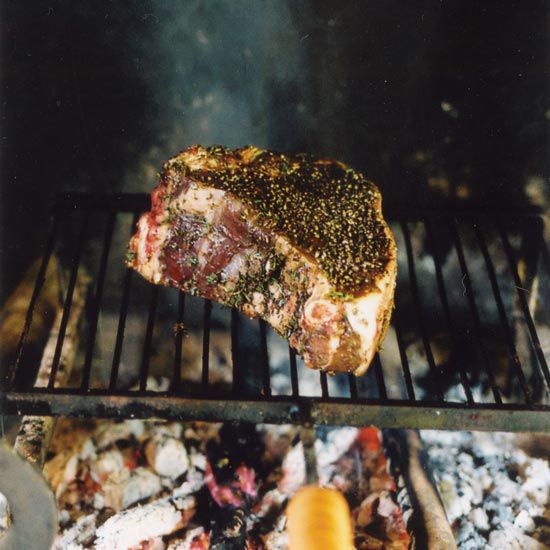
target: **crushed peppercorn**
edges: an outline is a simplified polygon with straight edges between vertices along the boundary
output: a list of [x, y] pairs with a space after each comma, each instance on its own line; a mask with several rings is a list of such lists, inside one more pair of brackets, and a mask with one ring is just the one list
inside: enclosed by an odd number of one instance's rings
[[198, 153], [203, 155], [205, 162], [192, 168], [177, 156], [165, 166], [165, 170], [174, 170], [196, 181], [231, 193], [256, 211], [261, 225], [284, 236], [295, 246], [316, 259], [318, 265], [341, 296], [354, 295], [373, 285], [378, 277], [383, 274], [391, 256], [392, 245], [380, 212], [380, 194], [376, 186], [359, 173], [339, 162], [319, 159], [309, 154], [283, 154], [251, 147], [233, 150], [220, 146], [214, 146], [207, 148], [197, 148]]

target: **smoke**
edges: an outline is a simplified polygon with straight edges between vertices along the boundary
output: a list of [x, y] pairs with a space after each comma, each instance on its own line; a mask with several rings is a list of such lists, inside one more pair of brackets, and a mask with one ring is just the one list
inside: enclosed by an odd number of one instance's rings
[[[156, 0], [142, 17], [149, 20], [148, 33], [136, 41], [138, 54], [134, 61], [136, 68], [148, 82], [151, 102], [155, 109], [149, 109], [149, 116], [158, 117], [147, 125], [157, 131], [156, 140], [136, 167], [129, 167], [125, 188], [131, 190], [151, 188], [151, 177], [165, 159], [182, 149], [196, 143], [207, 145], [217, 143], [235, 147], [251, 143], [267, 148], [292, 149], [297, 145], [297, 128], [303, 129], [307, 124], [306, 111], [299, 99], [308, 95], [305, 48], [291, 10], [286, 2], [265, 1], [252, 3], [244, 0], [203, 2], [169, 3]], [[284, 99], [289, 97], [296, 99], [285, 104]]]

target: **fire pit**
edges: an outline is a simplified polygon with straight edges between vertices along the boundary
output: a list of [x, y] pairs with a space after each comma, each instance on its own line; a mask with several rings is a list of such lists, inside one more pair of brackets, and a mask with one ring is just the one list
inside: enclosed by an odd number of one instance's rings
[[[548, 431], [549, 372], [545, 352], [548, 342], [547, 320], [536, 306], [536, 296], [548, 292], [548, 255], [538, 212], [427, 211], [418, 213], [389, 212], [401, 252], [396, 314], [385, 345], [365, 378], [341, 375], [332, 377], [305, 370], [299, 358], [262, 322], [256, 323], [212, 303], [148, 285], [123, 268], [124, 245], [138, 214], [148, 206], [145, 195], [62, 195], [55, 205], [52, 228], [14, 361], [2, 379], [2, 414], [25, 415], [15, 446], [19, 453], [42, 465], [59, 501], [61, 530], [55, 548], [76, 547], [119, 548], [285, 547], [284, 510], [289, 497], [317, 471], [319, 483], [341, 489], [351, 506], [358, 548], [404, 548], [412, 539], [431, 548], [438, 541], [453, 547], [452, 534], [430, 475], [426, 471], [418, 436], [401, 428], [472, 430]], [[62, 305], [55, 319], [38, 371], [31, 371], [26, 360], [28, 334], [32, 332], [34, 309], [51, 274], [47, 267], [53, 257], [60, 258]], [[487, 533], [484, 511], [453, 512], [456, 502], [447, 500], [447, 513], [465, 541], [478, 540], [460, 522], [471, 513], [477, 531]], [[59, 425], [50, 448], [48, 442], [57, 416], [117, 419], [109, 422], [64, 420]], [[90, 239], [92, 227], [103, 232], [99, 247]], [[380, 432], [368, 425], [401, 430]], [[535, 511], [530, 519], [543, 518], [545, 512]], [[435, 477], [448, 471], [440, 464]]]

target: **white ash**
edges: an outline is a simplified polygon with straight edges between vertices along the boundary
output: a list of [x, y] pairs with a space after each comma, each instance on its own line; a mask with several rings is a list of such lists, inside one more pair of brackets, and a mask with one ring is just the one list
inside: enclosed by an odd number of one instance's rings
[[56, 492], [56, 497], [59, 498], [61, 494], [65, 491], [69, 484], [76, 478], [78, 470], [79, 459], [78, 455], [72, 455], [66, 463], [62, 477], [57, 487]]
[[[124, 469], [124, 458], [121, 452], [116, 449], [112, 449], [112, 450], [101, 452], [97, 458], [91, 463], [90, 470], [90, 474], [94, 480], [99, 483], [111, 475]], [[89, 457], [93, 459], [93, 455]]]
[[523, 533], [522, 530], [513, 526], [506, 526], [502, 529], [491, 533], [489, 537], [489, 547], [498, 550], [547, 550], [548, 546]]
[[[81, 445], [75, 445], [71, 454], [61, 451], [49, 461], [51, 468], [46, 469], [53, 480], [60, 477], [53, 466], [60, 468], [66, 481], [58, 489], [58, 498], [63, 517], [62, 530], [57, 540], [73, 550], [88, 548], [99, 550], [125, 548], [129, 550], [174, 549], [209, 547], [210, 524], [189, 524], [195, 513], [195, 496], [205, 489], [205, 473], [210, 466], [205, 455], [207, 441], [218, 441], [221, 426], [201, 423], [189, 424], [131, 421], [118, 423], [106, 422], [94, 431], [82, 434]], [[259, 425], [255, 428], [265, 444], [263, 459], [272, 469], [265, 479], [258, 478], [258, 471], [251, 470], [248, 493], [251, 498], [246, 516], [247, 532], [251, 533], [249, 542], [271, 550], [282, 550], [286, 544], [284, 509], [288, 500], [306, 481], [302, 444], [296, 439], [300, 432], [296, 427]], [[321, 484], [334, 487], [363, 500], [374, 486], [377, 494], [372, 503], [381, 513], [371, 513], [371, 524], [366, 524], [365, 530], [383, 522], [387, 531], [378, 533], [379, 539], [372, 538], [371, 543], [384, 544], [384, 539], [393, 540], [395, 529], [392, 524], [397, 507], [387, 493], [388, 475], [384, 460], [379, 463], [380, 450], [359, 458], [360, 435], [375, 429], [359, 430], [353, 428], [327, 429], [319, 430], [315, 446]], [[178, 477], [160, 476], [160, 470], [147, 451], [167, 440], [177, 440], [185, 450], [186, 470]], [[372, 441], [379, 446], [379, 435]]]
[[496, 433], [426, 431], [422, 435], [449, 520], [454, 528], [458, 546], [463, 550], [482, 548], [486, 550], [508, 548], [542, 548], [549, 543], [548, 534], [536, 527], [547, 523], [550, 488], [550, 468], [548, 460], [530, 457], [517, 446], [514, 434]]
[[127, 421], [115, 423], [107, 423], [101, 424], [94, 434], [94, 438], [98, 449], [100, 450], [105, 449], [116, 443], [117, 441], [130, 439], [130, 437], [139, 438], [144, 434], [145, 430], [144, 422], [140, 420], [127, 420]]
[[97, 514], [91, 514], [89, 515], [81, 516], [74, 525], [56, 537], [53, 545], [52, 550], [62, 550], [82, 548], [93, 540], [95, 536], [97, 520]]
[[5, 535], [11, 524], [11, 516], [9, 504], [7, 498], [0, 492], [0, 540]]
[[115, 472], [111, 475], [103, 485], [104, 499], [105, 506], [118, 511], [125, 509], [131, 505], [159, 493], [162, 487], [160, 478], [156, 475], [145, 468], [138, 467], [131, 471], [126, 469]]
[[341, 458], [344, 453], [348, 452], [356, 439], [359, 431], [357, 428], [349, 427], [340, 428], [340, 429], [329, 431], [324, 441], [319, 439], [315, 440], [315, 449], [318, 475], [320, 484], [328, 483], [337, 470], [337, 461]]
[[183, 444], [180, 440], [161, 433], [157, 433], [147, 443], [145, 449], [145, 454], [149, 464], [157, 474], [174, 479], [184, 474], [187, 470], [189, 466], [189, 460], [187, 452]]
[[174, 488], [172, 493], [174, 497], [186, 497], [191, 495], [194, 493], [199, 491], [204, 484], [204, 477], [203, 473], [196, 471], [188, 471], [187, 480], [182, 483], [179, 487]]
[[110, 518], [96, 530], [97, 537], [94, 548], [98, 550], [127, 550], [141, 542], [170, 534], [184, 526], [182, 511], [194, 508], [194, 498], [189, 498], [179, 502], [168, 499], [161, 500], [145, 505], [132, 508], [121, 512]]
[[286, 550], [288, 547], [288, 536], [286, 530], [286, 515], [281, 515], [278, 520], [274, 527], [273, 531], [269, 533], [264, 542], [266, 550]]

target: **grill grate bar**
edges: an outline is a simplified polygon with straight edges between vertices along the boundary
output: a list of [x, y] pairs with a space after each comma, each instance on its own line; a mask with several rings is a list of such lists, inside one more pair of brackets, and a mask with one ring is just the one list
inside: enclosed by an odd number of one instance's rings
[[474, 321], [474, 332], [482, 357], [485, 370], [487, 374], [495, 402], [500, 405], [502, 401], [500, 394], [494, 375], [486, 348], [482, 341], [481, 332], [482, 331], [481, 322], [475, 301], [469, 273], [455, 218], [451, 222], [451, 230], [454, 243], [463, 277], [463, 282], [469, 307]]
[[180, 391], [181, 381], [182, 355], [182, 350], [183, 340], [185, 333], [185, 326], [184, 322], [185, 312], [185, 295], [181, 290], [178, 294], [178, 299], [177, 322], [175, 336], [174, 372], [173, 373], [172, 390], [176, 393]]
[[512, 366], [524, 394], [527, 403], [532, 404], [533, 399], [524, 374], [519, 356], [515, 347], [513, 334], [507, 318], [493, 262], [489, 253], [485, 238], [481, 230], [479, 220], [474, 220], [473, 225], [474, 232], [484, 259], [497, 308], [501, 324], [505, 333], [506, 340], [509, 351]]
[[396, 315], [394, 317], [394, 325], [401, 363], [408, 397], [411, 402], [415, 402], [416, 398], [409, 364], [405, 349], [404, 343], [402, 337], [402, 333], [399, 320]]
[[[440, 301], [442, 305], [448, 332], [450, 336], [453, 349], [458, 356], [460, 348], [457, 341], [456, 330], [451, 315], [448, 299], [441, 267], [443, 262], [439, 252], [432, 224], [432, 218], [427, 218], [425, 221], [426, 233], [432, 249], [437, 284]], [[463, 361], [455, 359], [455, 363], [458, 363], [458, 368], [461, 384], [464, 390], [467, 402], [473, 404], [474, 400], [468, 376]]]
[[203, 392], [208, 391], [209, 381], [209, 359], [210, 337], [210, 323], [212, 307], [212, 302], [209, 300], [205, 300], [203, 312], [203, 337], [202, 360], [202, 372], [201, 387]]
[[241, 389], [242, 380], [239, 353], [239, 326], [240, 322], [238, 313], [235, 309], [231, 309], [231, 353], [232, 363], [233, 385], [232, 387], [233, 393], [238, 393]]
[[[122, 351], [127, 313], [130, 294], [133, 270], [127, 267], [123, 282], [122, 298], [121, 301], [115, 346], [111, 368], [109, 387], [110, 392], [111, 391], [115, 390], [118, 376]], [[139, 214], [135, 212], [130, 229], [130, 234], [131, 236], [138, 219]]]
[[373, 359], [373, 363], [378, 389], [379, 394], [379, 398], [383, 400], [387, 400], [387, 391], [384, 378], [382, 365], [378, 352]]
[[323, 398], [328, 398], [329, 396], [328, 385], [327, 374], [324, 372], [320, 372], [319, 376], [320, 378], [321, 394]]
[[123, 288], [123, 293], [119, 315], [119, 320], [113, 357], [110, 380], [109, 387], [110, 390], [114, 390], [116, 386], [122, 351], [122, 347], [125, 330], [125, 325], [127, 314], [128, 304], [130, 292], [132, 276], [132, 270], [127, 268], [124, 279]]
[[79, 267], [83, 251], [85, 238], [89, 221], [89, 213], [87, 212], [82, 219], [77, 240], [77, 247], [73, 259], [68, 287], [61, 320], [58, 337], [52, 363], [48, 385], [49, 390], [54, 387], [58, 369], [70, 312]]
[[444, 397], [438, 371], [431, 348], [422, 310], [422, 306], [420, 300], [415, 269], [415, 265], [409, 229], [406, 223], [402, 221], [401, 226], [405, 241], [411, 292], [422, 340], [430, 370], [432, 374], [436, 394], [439, 400], [444, 401]]
[[497, 228], [506, 253], [507, 259], [516, 287], [516, 291], [520, 304], [528, 329], [531, 341], [541, 369], [544, 375], [548, 389], [550, 389], [550, 372], [536, 330], [533, 319], [531, 315], [523, 287], [523, 283], [518, 272], [516, 259], [505, 230], [500, 219], [497, 217]]
[[98, 278], [95, 296], [93, 300], [93, 309], [90, 322], [87, 346], [81, 384], [82, 391], [88, 390], [93, 358], [93, 353], [94, 349], [100, 312], [107, 265], [116, 218], [116, 213], [111, 213], [109, 216], [103, 244]]
[[260, 345], [260, 360], [262, 368], [262, 388], [261, 393], [265, 396], [271, 396], [271, 388], [270, 373], [269, 358], [267, 344], [266, 322], [261, 318], [259, 321]]
[[292, 396], [299, 397], [299, 386], [297, 368], [296, 351], [289, 346], [289, 360], [290, 370], [291, 388]]
[[348, 374], [348, 379], [350, 396], [352, 400], [356, 400], [358, 397], [358, 391], [356, 378], [352, 373]]
[[159, 287], [155, 285], [152, 291], [149, 308], [147, 324], [142, 356], [142, 361], [140, 371], [140, 380], [139, 387], [140, 391], [145, 391], [147, 386], [147, 382], [151, 353], [151, 347], [156, 315]]
[[34, 313], [41, 291], [46, 280], [46, 273], [56, 240], [59, 223], [59, 216], [57, 210], [54, 214], [54, 218], [37, 277], [33, 291], [26, 314], [23, 330], [19, 339], [15, 355], [15, 360], [6, 373], [4, 379], [0, 379], [0, 387], [1, 389], [4, 385], [9, 388], [13, 382], [15, 373], [21, 362], [24, 352], [24, 348], [27, 341], [30, 329], [32, 324]]

